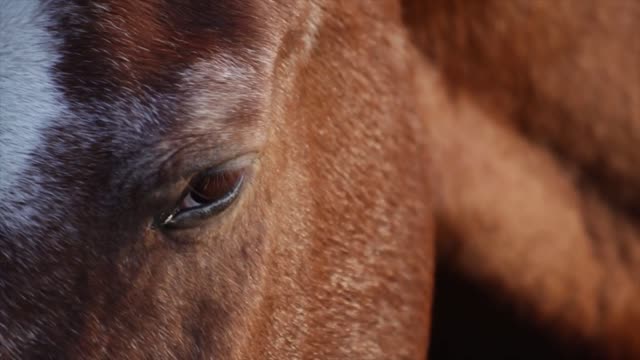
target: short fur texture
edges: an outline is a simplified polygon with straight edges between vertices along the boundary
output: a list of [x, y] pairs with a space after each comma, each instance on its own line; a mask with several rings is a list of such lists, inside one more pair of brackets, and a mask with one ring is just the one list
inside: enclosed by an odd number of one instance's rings
[[[0, 1], [0, 195], [0, 358], [153, 359], [424, 359], [428, 347], [436, 236], [439, 266], [484, 289], [484, 293], [567, 348], [579, 346], [607, 359], [640, 357], [640, 214], [640, 154], [635, 147], [640, 138], [639, 5], [631, 0], [504, 1], [426, 0], [297, 1], [97, 0]], [[154, 226], [154, 216], [174, 203], [190, 177], [199, 171], [246, 154], [253, 159], [247, 184], [235, 205], [194, 230], [163, 231]], [[462, 354], [476, 356], [467, 339], [454, 331], [449, 339]], [[449, 326], [475, 329], [473, 336], [482, 339], [491, 328], [465, 320]], [[471, 308], [477, 299], [443, 299], [436, 300]], [[521, 357], [526, 348], [508, 356]]]
[[[0, 211], [0, 358], [129, 359], [274, 359], [349, 358], [356, 359], [423, 358], [426, 350], [433, 269], [433, 229], [429, 207], [425, 129], [416, 112], [412, 84], [395, 81], [411, 76], [411, 67], [403, 61], [411, 46], [402, 27], [400, 6], [392, 1], [336, 2], [224, 1], [53, 1], [29, 2], [46, 21], [46, 44], [22, 43], [29, 49], [47, 48], [55, 65], [42, 69], [26, 62], [28, 70], [47, 73], [64, 111], [35, 128], [39, 139], [20, 168], [12, 172], [11, 193], [25, 196], [4, 197]], [[233, 207], [198, 228], [181, 231], [160, 231], [152, 225], [155, 214], [172, 205], [194, 172], [244, 154], [254, 154], [250, 179]], [[42, 100], [34, 96], [32, 107], [3, 102], [2, 130], [20, 131], [7, 117], [34, 119]], [[12, 52], [23, 37], [7, 35], [0, 48]], [[21, 88], [2, 85], [3, 95], [14, 96]], [[15, 159], [14, 145], [2, 142], [2, 149]], [[3, 11], [1, 28], [13, 26]], [[16, 69], [2, 69], [12, 77]]]

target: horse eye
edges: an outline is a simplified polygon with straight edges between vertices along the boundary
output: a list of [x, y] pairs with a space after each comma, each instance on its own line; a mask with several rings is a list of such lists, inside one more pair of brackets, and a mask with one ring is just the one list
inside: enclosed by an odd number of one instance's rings
[[234, 169], [236, 170], [212, 171], [198, 175], [191, 180], [184, 194], [177, 207], [161, 220], [161, 226], [168, 228], [183, 228], [195, 226], [202, 220], [221, 212], [231, 205], [238, 195], [242, 186], [244, 179], [244, 173], [243, 169]]

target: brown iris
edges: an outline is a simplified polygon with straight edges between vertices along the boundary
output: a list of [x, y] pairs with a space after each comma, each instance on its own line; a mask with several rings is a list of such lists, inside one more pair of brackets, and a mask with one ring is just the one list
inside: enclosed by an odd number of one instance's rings
[[202, 221], [225, 210], [237, 197], [241, 190], [245, 174], [245, 169], [236, 169], [232, 170], [218, 170], [205, 172], [193, 178], [189, 184], [185, 193], [178, 206], [168, 213], [165, 213], [160, 220], [160, 225], [165, 228], [185, 228], [199, 225]]
[[220, 171], [204, 176], [197, 177], [191, 181], [189, 185], [190, 192], [189, 194], [192, 201], [198, 204], [209, 204], [224, 198], [227, 195], [233, 191], [233, 190], [241, 180], [243, 173], [241, 170], [233, 170], [229, 171]]

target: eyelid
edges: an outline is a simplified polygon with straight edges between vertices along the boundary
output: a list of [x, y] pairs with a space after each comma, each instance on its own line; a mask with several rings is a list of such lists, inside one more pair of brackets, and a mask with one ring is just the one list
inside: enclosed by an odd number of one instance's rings
[[[241, 157], [233, 159], [219, 165], [214, 166], [203, 170], [195, 174], [189, 179], [189, 183], [199, 178], [215, 175], [217, 174], [245, 169], [249, 169], [255, 159], [251, 156], [246, 155]], [[242, 175], [243, 177], [246, 175]]]
[[[161, 188], [156, 190], [155, 192], [161, 194], [171, 193], [175, 196], [181, 198], [189, 191], [188, 184], [194, 179], [199, 176], [204, 176], [214, 174], [218, 172], [243, 169], [251, 170], [253, 165], [257, 158], [257, 152], [248, 152], [250, 153], [245, 153], [232, 159], [210, 166], [193, 168], [189, 176], [183, 176], [175, 179]], [[179, 188], [183, 190], [176, 194], [175, 190], [171, 192], [170, 188]]]
[[221, 172], [233, 170], [247, 168], [248, 170], [256, 158], [256, 152], [251, 152], [239, 156], [216, 165], [194, 171], [192, 175], [188, 180], [191, 180], [198, 176], [204, 176]]

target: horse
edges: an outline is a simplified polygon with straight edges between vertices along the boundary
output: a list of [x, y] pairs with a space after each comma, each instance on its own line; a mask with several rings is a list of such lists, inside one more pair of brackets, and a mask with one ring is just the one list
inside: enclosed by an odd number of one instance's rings
[[0, 2], [1, 91], [2, 95], [0, 206], [0, 358], [245, 359], [345, 358], [364, 359], [424, 357], [428, 335], [433, 266], [433, 225], [429, 204], [425, 126], [415, 109], [413, 84], [396, 80], [411, 78], [412, 66], [404, 61], [411, 48], [402, 24], [401, 6], [395, 2], [217, 1], [4, 1]]
[[638, 134], [637, 42], [633, 42], [640, 7], [630, 1], [549, 3], [392, 0], [333, 1], [59, 0], [0, 1], [0, 195], [0, 358], [423, 359], [505, 354], [510, 357], [550, 355], [632, 358], [640, 353], [638, 263], [638, 153], [632, 150]]
[[432, 159], [437, 237], [437, 262], [432, 354], [444, 358], [474, 358], [483, 353], [495, 358], [592, 358], [631, 359], [640, 357], [640, 154], [635, 148], [640, 136], [640, 43], [634, 39], [640, 27], [640, 5], [631, 1], [536, 1], [435, 1], [406, 1], [405, 22], [411, 30], [413, 39], [428, 63], [422, 75], [422, 116], [428, 125], [430, 155]]

